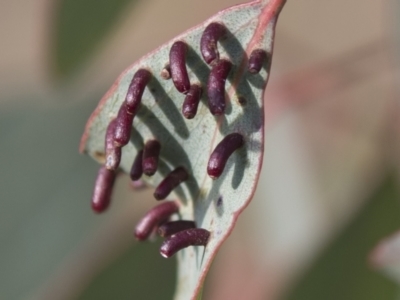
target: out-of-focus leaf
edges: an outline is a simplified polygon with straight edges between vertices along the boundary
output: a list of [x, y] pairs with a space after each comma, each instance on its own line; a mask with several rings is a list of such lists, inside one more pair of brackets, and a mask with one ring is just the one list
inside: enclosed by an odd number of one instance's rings
[[78, 105], [68, 105], [48, 108], [31, 105], [27, 102], [14, 108], [2, 108], [0, 115], [0, 130], [1, 147], [0, 164], [3, 171], [0, 175], [0, 197], [1, 201], [0, 220], [0, 264], [2, 268], [0, 283], [0, 299], [21, 299], [35, 289], [51, 275], [63, 259], [81, 240], [100, 220], [93, 217], [91, 211], [87, 208], [90, 196], [95, 170], [77, 151], [76, 147], [85, 116], [89, 112], [90, 102], [85, 101]]
[[143, 245], [135, 245], [97, 276], [79, 298], [81, 300], [103, 300], [116, 299], [120, 300], [137, 299], [171, 299], [173, 295], [176, 279], [175, 275], [176, 269], [174, 260], [166, 260], [157, 255], [160, 242], [156, 243], [146, 243]]
[[61, 78], [67, 77], [73, 73], [92, 56], [96, 49], [108, 32], [112, 29], [118, 18], [129, 4], [136, 4], [140, 0], [60, 0], [54, 12], [54, 25], [52, 43], [50, 44], [53, 62], [52, 65], [54, 74]]
[[[147, 140], [156, 139], [161, 143], [161, 162], [157, 173], [152, 177], [144, 177], [144, 181], [155, 187], [173, 169], [182, 166], [189, 172], [189, 180], [178, 188], [169, 199], [179, 199], [181, 204], [179, 213], [182, 219], [194, 220], [198, 227], [205, 228], [212, 233], [206, 248], [193, 247], [185, 249], [178, 254], [178, 284], [176, 299], [193, 299], [197, 294], [212, 260], [220, 246], [232, 230], [238, 216], [252, 198], [261, 166], [263, 151], [263, 96], [269, 73], [269, 64], [256, 75], [247, 71], [247, 60], [254, 49], [263, 49], [271, 56], [273, 43], [274, 31], [278, 15], [285, 1], [281, 0], [256, 1], [227, 9], [221, 12], [150, 53], [123, 72], [116, 82], [103, 98], [88, 122], [82, 141], [81, 149], [104, 164], [104, 139], [106, 128], [124, 102], [127, 91], [133, 76], [138, 70], [143, 68], [151, 71], [153, 77], [143, 95], [139, 111], [133, 122], [134, 132], [128, 145], [124, 147], [121, 168], [129, 173], [132, 162]], [[226, 113], [215, 118], [204, 103], [207, 99], [206, 87], [211, 68], [201, 59], [200, 41], [205, 28], [212, 22], [224, 23], [228, 32], [218, 45], [221, 59], [228, 59], [233, 65], [225, 87], [227, 98]], [[184, 97], [175, 87], [172, 81], [163, 79], [160, 74], [169, 60], [169, 54], [172, 44], [177, 41], [184, 41], [188, 46], [186, 57], [186, 64], [191, 83], [200, 83], [204, 91], [197, 114], [194, 119], [186, 120], [180, 112]], [[207, 165], [210, 153], [223, 138], [232, 133], [240, 133], [243, 137], [245, 146], [236, 152], [228, 162], [222, 176], [216, 180], [212, 180], [207, 174]]]
[[372, 252], [370, 259], [373, 266], [378, 270], [382, 271], [393, 279], [398, 283], [400, 283], [400, 233], [398, 232], [381, 241], [375, 248]]
[[389, 177], [354, 220], [327, 249], [285, 299], [306, 300], [320, 299], [329, 300], [363, 300], [370, 299], [393, 300], [398, 291], [395, 285], [371, 269], [368, 264], [368, 254], [373, 245], [382, 237], [400, 226], [400, 216], [398, 199], [400, 195], [399, 188], [393, 178]]

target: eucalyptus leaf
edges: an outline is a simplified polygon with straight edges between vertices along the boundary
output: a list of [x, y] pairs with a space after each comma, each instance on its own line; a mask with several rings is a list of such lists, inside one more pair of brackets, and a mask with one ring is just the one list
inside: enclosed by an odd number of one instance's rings
[[[263, 157], [264, 132], [263, 97], [269, 73], [269, 60], [272, 54], [275, 25], [280, 11], [286, 1], [280, 0], [270, 1], [256, 1], [232, 7], [220, 12], [203, 23], [178, 36], [147, 55], [126, 69], [103, 98], [87, 123], [81, 142], [81, 151], [86, 152], [101, 163], [105, 163], [104, 140], [108, 124], [116, 117], [121, 106], [124, 102], [132, 79], [137, 71], [145, 69], [151, 72], [152, 78], [144, 91], [139, 109], [133, 121], [133, 128], [129, 143], [122, 150], [121, 169], [128, 173], [137, 154], [147, 141], [156, 139], [161, 143], [160, 162], [156, 175], [141, 177], [145, 182], [152, 186], [157, 186], [171, 170], [183, 166], [189, 173], [189, 179], [174, 190], [167, 200], [177, 200], [180, 204], [179, 214], [182, 219], [194, 220], [198, 228], [203, 228], [212, 233], [206, 247], [190, 247], [178, 252], [178, 283], [175, 299], [194, 299], [198, 293], [214, 256], [223, 242], [229, 235], [241, 211], [247, 206], [253, 195], [258, 179]], [[224, 114], [217, 116], [211, 114], [207, 102], [207, 93], [204, 91], [196, 116], [192, 119], [185, 119], [180, 112], [185, 96], [175, 86], [173, 80], [165, 79], [165, 67], [169, 61], [170, 49], [177, 41], [187, 44], [186, 65], [189, 78], [191, 84], [197, 83], [206, 89], [211, 67], [203, 60], [200, 41], [207, 26], [212, 23], [223, 24], [228, 31], [218, 43], [220, 61], [227, 60], [233, 64], [225, 84], [226, 109]], [[238, 133], [244, 138], [244, 146], [236, 150], [228, 160], [222, 175], [216, 180], [207, 175], [207, 165], [210, 155], [222, 139], [232, 133]], [[248, 63], [253, 50], [264, 50], [267, 54], [267, 61], [259, 73], [248, 70]], [[171, 62], [171, 69], [175, 68]]]

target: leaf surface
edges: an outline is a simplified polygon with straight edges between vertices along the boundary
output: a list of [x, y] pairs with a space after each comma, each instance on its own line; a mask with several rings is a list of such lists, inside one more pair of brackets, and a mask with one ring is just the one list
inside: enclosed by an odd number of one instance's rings
[[[144, 68], [150, 71], [153, 77], [145, 89], [139, 110], [133, 121], [133, 128], [130, 141], [122, 150], [121, 169], [129, 174], [132, 163], [146, 141], [156, 139], [161, 143], [160, 161], [157, 173], [153, 177], [143, 176], [143, 180], [152, 186], [157, 186], [171, 170], [183, 166], [189, 173], [189, 180], [178, 186], [169, 196], [167, 200], [178, 200], [180, 204], [180, 219], [194, 220], [199, 228], [204, 228], [211, 232], [211, 236], [206, 247], [190, 247], [178, 252], [178, 283], [175, 299], [194, 299], [197, 295], [214, 256], [224, 240], [228, 237], [238, 216], [252, 198], [257, 183], [262, 162], [264, 138], [263, 94], [268, 79], [270, 63], [266, 63], [259, 73], [253, 74], [247, 71], [248, 58], [253, 50], [263, 49], [271, 56], [272, 52], [275, 24], [279, 13], [285, 1], [279, 0], [270, 1], [257, 1], [233, 7], [220, 12], [203, 23], [178, 36], [142, 58], [124, 71], [103, 98], [89, 120], [81, 141], [81, 151], [86, 152], [101, 163], [105, 161], [104, 142], [106, 129], [111, 120], [117, 116], [118, 111], [126, 96], [130, 82], [137, 71]], [[227, 59], [233, 64], [225, 85], [226, 110], [222, 116], [213, 116], [208, 109], [206, 87], [211, 67], [203, 60], [200, 48], [200, 40], [205, 28], [212, 22], [223, 23], [229, 32], [218, 44], [220, 59]], [[176, 89], [172, 80], [166, 80], [160, 74], [168, 62], [171, 47], [175, 41], [182, 41], [187, 44], [186, 65], [191, 84], [200, 83], [204, 90], [196, 116], [189, 120], [184, 118], [180, 111], [185, 96]], [[245, 138], [244, 146], [234, 152], [229, 159], [221, 176], [214, 181], [207, 175], [207, 166], [210, 155], [220, 141], [230, 133], [239, 133]]]

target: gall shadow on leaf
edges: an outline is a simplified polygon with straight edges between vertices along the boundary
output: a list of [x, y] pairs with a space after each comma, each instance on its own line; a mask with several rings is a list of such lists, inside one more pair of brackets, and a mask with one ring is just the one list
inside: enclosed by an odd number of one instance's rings
[[222, 216], [224, 212], [224, 199], [223, 195], [220, 194], [219, 197], [216, 197], [213, 202], [215, 209], [216, 213], [217, 211], [218, 216]]
[[196, 76], [198, 80], [202, 83], [207, 83], [210, 71], [210, 67], [206, 64], [200, 56], [192, 47], [188, 46], [188, 48], [186, 58], [186, 63], [187, 65]]
[[248, 76], [243, 76], [243, 77], [238, 86], [237, 90], [237, 94], [246, 98], [246, 105], [241, 106], [243, 110], [243, 114], [247, 116], [252, 116], [248, 119], [252, 120], [251, 132], [257, 131], [262, 127], [263, 123], [263, 111], [260, 105], [257, 101], [256, 97], [247, 79]]
[[200, 270], [202, 266], [204, 259], [206, 251], [206, 247], [202, 246], [192, 246], [194, 247], [185, 248], [180, 251], [176, 254], [177, 256], [178, 261], [184, 261], [185, 259], [185, 257], [190, 256], [190, 252], [193, 251], [194, 251], [194, 257], [196, 260], [196, 266], [197, 270]]
[[130, 142], [131, 142], [137, 151], [138, 152], [144, 148], [144, 140], [142, 136], [139, 131], [135, 130], [134, 126], [131, 132]]
[[233, 65], [231, 73], [236, 72], [236, 70], [240, 65], [243, 59], [248, 60], [247, 57], [246, 53], [240, 42], [232, 32], [227, 29], [226, 37], [225, 38], [220, 40], [220, 45], [222, 46], [229, 57]]
[[235, 168], [234, 173], [232, 177], [232, 181], [231, 184], [233, 189], [236, 190], [242, 182], [248, 159], [246, 146], [245, 146], [235, 152], [234, 155], [236, 156], [235, 161]]
[[246, 103], [243, 105], [238, 104], [237, 101], [233, 101], [233, 99], [229, 99], [232, 105], [238, 105], [242, 109], [242, 113], [229, 123], [225, 117], [220, 120], [222, 120], [221, 125], [219, 128], [220, 132], [225, 135], [229, 134], [233, 132], [238, 132], [245, 136], [248, 136], [252, 133], [259, 131], [262, 127], [264, 118], [263, 111], [258, 103], [254, 94], [248, 82], [244, 76], [243, 78], [238, 86], [237, 93], [238, 97], [244, 97]]
[[169, 95], [165, 91], [160, 82], [154, 77], [150, 82], [148, 87], [156, 102], [160, 108], [163, 112], [165, 116], [175, 128], [175, 132], [181, 137], [185, 139], [189, 138], [189, 132], [186, 124], [183, 119], [183, 115], [180, 112], [176, 107], [173, 101]]
[[225, 108], [224, 115], [228, 115], [228, 116], [232, 113], [233, 109], [232, 105], [232, 101], [227, 100], [229, 99], [227, 92], [225, 92], [225, 101], [226, 105]]
[[247, 77], [249, 84], [250, 82], [252, 86], [259, 89], [263, 89], [265, 85], [265, 81], [261, 75], [262, 74], [256, 73], [258, 74], [252, 74], [247, 72], [246, 78]]
[[[247, 55], [240, 42], [232, 32], [227, 29], [227, 32], [224, 38], [220, 40], [220, 44], [224, 49], [229, 59], [232, 63], [232, 68], [228, 76], [227, 80], [231, 86], [234, 84], [234, 79], [237, 72], [243, 59], [247, 61]], [[227, 92], [225, 95], [226, 105], [225, 114], [229, 116], [232, 112], [234, 103], [232, 103], [232, 98], [229, 102]], [[222, 54], [221, 58], [224, 58]]]
[[[195, 248], [194, 246], [195, 256], [197, 258], [198, 258], [196, 262], [197, 266], [197, 269], [200, 270], [202, 266], [204, 259], [206, 251], [206, 246], [196, 246]], [[203, 253], [198, 253], [201, 251]]]
[[[201, 85], [202, 89], [202, 93], [200, 101], [204, 106], [208, 107], [207, 89], [207, 85], [208, 79], [211, 69], [203, 60], [200, 56], [192, 47], [188, 46], [186, 61], [187, 65], [196, 76], [198, 81], [197, 83]], [[190, 82], [195, 83], [197, 82], [192, 82], [193, 80]]]
[[[244, 70], [241, 80], [237, 86], [236, 93], [237, 98], [242, 97], [245, 99], [245, 103], [241, 104], [233, 99], [230, 99], [227, 104], [226, 115], [229, 115], [233, 109], [237, 109], [233, 105], [238, 105], [243, 110], [243, 114], [240, 115], [228, 125], [226, 117], [223, 119], [219, 129], [221, 133], [228, 134], [232, 132], [232, 130], [243, 134], [247, 136], [252, 133], [258, 131], [262, 127], [263, 121], [263, 113], [250, 84], [255, 88], [262, 90], [265, 85], [265, 81], [260, 74], [251, 74]], [[227, 79], [231, 85], [234, 84], [234, 77], [240, 66], [243, 60], [247, 63], [248, 59], [247, 55], [240, 42], [232, 32], [228, 31], [226, 38], [220, 41], [220, 43], [233, 63], [232, 69]], [[227, 132], [226, 128], [231, 128], [231, 132]], [[269, 68], [269, 64], [263, 67]], [[251, 123], [249, 127], [249, 119]]]
[[245, 168], [247, 163], [247, 152], [246, 147], [242, 147], [242, 148], [235, 151], [229, 159], [225, 167], [223, 174], [217, 179], [213, 181], [212, 186], [207, 196], [202, 202], [202, 212], [199, 218], [195, 220], [197, 224], [201, 226], [203, 225], [204, 217], [206, 214], [209, 206], [213, 204], [217, 213], [220, 217], [224, 214], [225, 210], [224, 201], [224, 196], [221, 190], [222, 184], [227, 180], [228, 180], [227, 176], [231, 168], [234, 168], [231, 183], [232, 188], [235, 190], [239, 187], [244, 177]]
[[[171, 165], [176, 167], [181, 166], [185, 167], [189, 173], [189, 174], [193, 174], [193, 169], [187, 154], [181, 145], [165, 127], [161, 122], [147, 106], [142, 105], [137, 115], [137, 116], [143, 123], [151, 131], [153, 135], [161, 144], [160, 158], [164, 159], [167, 162]], [[190, 196], [193, 200], [198, 194], [200, 189], [197, 182], [193, 178], [189, 177], [189, 179], [181, 184], [186, 184], [190, 192]], [[188, 201], [187, 197], [184, 193], [182, 187], [178, 187], [176, 191], [177, 191], [182, 195], [181, 201]], [[165, 152], [165, 149], [174, 149], [174, 151]], [[168, 143], [168, 148], [164, 146], [166, 143]], [[167, 171], [162, 172], [168, 172], [172, 170]], [[179, 192], [179, 188], [182, 190]], [[169, 173], [163, 174], [164, 175]]]

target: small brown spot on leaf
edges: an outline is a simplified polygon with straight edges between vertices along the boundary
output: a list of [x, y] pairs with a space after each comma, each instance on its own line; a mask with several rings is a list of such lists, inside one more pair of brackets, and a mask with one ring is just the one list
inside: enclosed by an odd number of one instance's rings
[[93, 154], [94, 158], [98, 161], [103, 164], [104, 162], [105, 164], [105, 153], [99, 151], [95, 151]]
[[238, 103], [242, 106], [245, 106], [247, 103], [247, 101], [245, 97], [241, 96], [240, 95], [237, 99]]

